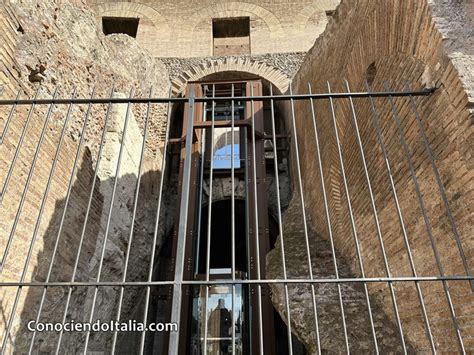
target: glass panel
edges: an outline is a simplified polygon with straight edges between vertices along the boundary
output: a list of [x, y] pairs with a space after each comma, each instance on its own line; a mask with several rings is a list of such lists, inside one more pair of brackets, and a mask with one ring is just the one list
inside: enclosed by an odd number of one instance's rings
[[239, 169], [240, 167], [240, 132], [239, 128], [234, 127], [234, 144], [233, 155], [232, 152], [232, 132], [231, 128], [225, 127], [227, 128], [215, 128], [214, 133], [214, 150], [213, 165], [214, 169], [231, 169], [231, 159], [234, 159], [234, 168]]
[[[232, 312], [232, 285], [214, 285], [209, 287], [209, 293], [207, 313], [208, 324], [207, 339], [207, 354], [219, 355], [224, 354], [232, 354], [232, 327], [235, 327], [235, 354], [243, 354], [243, 341], [242, 343], [244, 314], [242, 285], [235, 285], [235, 298], [234, 311]], [[205, 302], [206, 286], [196, 287], [193, 302], [193, 319], [192, 354], [204, 354], [204, 332], [205, 324], [203, 315], [205, 306]]]
[[[213, 166], [216, 170], [220, 169], [227, 170], [231, 169], [232, 159], [235, 169], [241, 169], [240, 144], [240, 131], [239, 127], [234, 127], [234, 145], [232, 150], [232, 131], [231, 127], [215, 127], [213, 140], [214, 144], [213, 151]], [[210, 121], [214, 117], [215, 122], [222, 121], [231, 122], [232, 118], [236, 121], [244, 119], [245, 115], [245, 107], [244, 103], [238, 100], [234, 101], [233, 106], [231, 100], [220, 100], [215, 102], [214, 110], [210, 104], [205, 105], [204, 121]], [[204, 85], [203, 89], [205, 96], [211, 97], [214, 95], [217, 97], [229, 97], [233, 95], [236, 97], [245, 95], [245, 85], [241, 83], [234, 85], [227, 83], [212, 85]], [[206, 149], [211, 149], [211, 144], [206, 137], [207, 142]]]

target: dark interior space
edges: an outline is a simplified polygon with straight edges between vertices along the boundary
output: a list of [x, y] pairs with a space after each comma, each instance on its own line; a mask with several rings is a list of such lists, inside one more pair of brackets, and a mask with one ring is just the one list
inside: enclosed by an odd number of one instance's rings
[[103, 32], [105, 35], [114, 34], [119, 34], [119, 33], [128, 35], [136, 39], [139, 22], [139, 18], [134, 18], [112, 17], [102, 17], [102, 24]]
[[[232, 250], [231, 245], [231, 228], [232, 224], [231, 217], [231, 200], [217, 201], [212, 203], [211, 217], [211, 239], [210, 262], [210, 268], [231, 268], [231, 254]], [[236, 269], [242, 271], [246, 271], [246, 233], [245, 202], [241, 200], [235, 200], [235, 261]], [[206, 273], [206, 255], [207, 237], [208, 231], [207, 226], [209, 206], [203, 206], [201, 217], [201, 224], [198, 273]]]
[[241, 37], [246, 37], [250, 35], [250, 17], [238, 17], [236, 18], [225, 18], [213, 19], [212, 25], [213, 33], [213, 37], [216, 38]]

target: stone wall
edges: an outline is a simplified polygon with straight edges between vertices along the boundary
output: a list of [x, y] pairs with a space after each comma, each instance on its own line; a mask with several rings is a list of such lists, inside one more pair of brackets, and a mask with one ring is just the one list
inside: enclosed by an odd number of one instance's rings
[[[29, 106], [17, 106], [6, 129], [11, 107], [0, 107], [0, 124], [2, 135], [0, 147], [0, 177], [2, 192], [0, 207], [0, 249], [3, 254], [10, 236], [12, 243], [0, 276], [2, 282], [19, 282], [25, 265], [24, 281], [45, 281], [66, 202], [69, 180], [72, 176], [71, 189], [50, 281], [67, 281], [71, 278], [97, 160], [97, 155], [107, 109], [106, 105], [96, 105], [91, 109], [85, 131], [81, 133], [88, 106], [76, 105], [71, 111], [54, 172], [52, 165], [68, 109], [68, 105], [53, 105], [42, 143], [38, 144], [48, 110], [48, 105], [36, 105], [27, 125]], [[1, 22], [0, 42], [2, 46], [0, 94], [2, 98], [14, 98], [19, 90], [21, 98], [32, 97], [37, 89], [39, 98], [50, 98], [56, 90], [59, 97], [71, 97], [74, 87], [78, 97], [90, 97], [94, 87], [96, 98], [110, 95], [112, 88], [126, 96], [133, 87], [135, 96], [148, 96], [153, 85], [153, 96], [168, 96], [169, 81], [166, 69], [132, 39], [124, 35], [104, 36], [96, 26], [94, 14], [88, 7], [61, 1], [18, 1], [0, 8]], [[146, 259], [143, 254], [149, 254], [149, 246], [144, 250], [144, 238], [151, 238], [153, 213], [156, 208], [156, 184], [159, 180], [161, 156], [158, 148], [166, 121], [167, 108], [163, 105], [151, 105], [148, 139], [146, 143], [140, 196], [135, 226], [130, 226], [147, 105], [134, 105], [131, 111], [129, 137], [126, 141], [125, 158], [117, 183], [118, 198], [114, 201], [112, 214], [118, 210], [131, 218], [111, 220], [102, 274], [102, 279], [119, 280], [122, 276], [129, 229], [134, 228], [135, 236], [129, 262], [139, 266], [129, 270], [128, 279], [133, 280], [146, 277]], [[93, 194], [76, 276], [76, 280], [90, 281], [96, 278], [103, 244], [112, 187], [115, 180], [115, 170], [109, 165], [117, 161], [118, 149], [114, 146], [104, 150], [103, 163]], [[36, 318], [43, 288], [23, 288], [19, 293], [16, 313], [11, 311], [17, 295], [17, 287], [6, 287], [1, 290], [1, 316], [0, 324], [2, 343], [8, 321], [13, 320], [6, 352], [27, 352], [32, 334], [25, 329], [27, 321]], [[61, 321], [68, 293], [68, 288], [50, 288], [46, 295], [41, 320]], [[76, 288], [72, 293], [68, 316], [78, 320], [87, 320], [90, 314], [92, 296], [86, 288]], [[99, 293], [96, 317], [112, 319], [116, 313], [118, 289], [109, 289]], [[120, 105], [112, 110], [107, 129], [116, 133], [107, 135], [106, 141], [122, 142], [124, 111]], [[36, 337], [36, 349], [53, 351], [57, 341], [57, 334], [46, 333]], [[62, 340], [63, 350], [73, 352], [83, 344], [85, 333], [71, 336], [65, 335]], [[90, 349], [102, 350], [110, 339], [91, 334]], [[127, 318], [135, 293], [126, 291], [122, 312], [123, 318]], [[49, 176], [52, 182], [41, 215], [38, 219]], [[72, 171], [77, 153], [77, 169]], [[13, 232], [13, 226], [18, 212], [18, 222]], [[38, 155], [33, 167], [33, 160], [37, 149]], [[22, 195], [25, 202], [20, 210]], [[26, 183], [31, 171], [31, 182]]]
[[258, 76], [267, 80], [273, 84], [281, 92], [285, 92], [288, 88], [289, 82], [299, 68], [304, 58], [305, 53], [274, 53], [276, 54], [254, 55], [246, 55], [219, 57], [185, 58], [161, 58], [169, 73], [174, 95], [183, 94], [188, 81], [196, 81], [216, 73], [223, 73], [235, 71]]
[[[442, 32], [469, 35], [464, 22], [473, 12], [469, 2], [433, 1], [431, 5], [424, 1], [342, 1], [323, 35], [317, 39], [292, 83], [294, 93], [308, 93], [308, 81], [314, 92], [328, 92], [327, 80], [333, 91], [346, 91], [344, 79], [348, 80], [352, 91], [365, 91], [363, 83], [367, 78], [376, 91], [384, 90], [384, 82], [388, 80], [392, 89], [403, 90], [406, 81], [415, 89], [437, 86], [436, 92], [428, 97], [414, 99], [429, 140], [468, 262], [471, 268], [474, 254], [472, 202], [474, 198], [472, 143], [473, 130], [468, 92], [472, 92], [472, 46], [468, 45], [472, 37], [452, 38], [458, 51], [450, 50], [437, 28], [440, 16], [455, 22]], [[348, 100], [336, 99], [335, 112], [352, 206], [366, 277], [386, 276], [361, 157], [356, 138], [352, 114]], [[414, 185], [387, 99], [374, 99], [381, 124], [381, 130], [417, 273], [421, 276], [440, 275], [416, 196]], [[369, 99], [355, 99], [355, 107], [386, 253], [392, 276], [412, 276], [384, 159], [372, 123], [373, 115]], [[397, 98], [394, 103], [413, 159], [414, 167], [442, 264], [447, 275], [465, 275], [458, 248], [409, 99]], [[351, 265], [353, 272], [360, 276], [329, 103], [325, 100], [315, 103], [325, 180], [329, 201], [329, 210], [336, 249]], [[297, 102], [295, 112], [307, 212], [317, 233], [325, 239], [329, 236], [318, 168], [311, 110], [308, 102]], [[440, 351], [452, 351], [458, 344], [441, 282], [428, 282], [420, 284], [436, 347]], [[414, 283], [395, 283], [394, 288], [405, 338], [419, 351], [430, 350]], [[474, 350], [472, 303], [474, 295], [467, 282], [449, 282], [449, 288], [466, 350]], [[389, 288], [383, 283], [369, 284], [370, 294], [380, 302], [391, 321], [395, 320]], [[287, 259], [298, 258], [298, 253], [291, 244], [286, 244]], [[308, 329], [312, 321], [308, 319], [292, 326]], [[312, 313], [312, 304], [296, 311]], [[439, 16], [437, 22], [433, 21], [432, 10]], [[291, 111], [288, 104], [286, 118], [291, 119]], [[453, 56], [462, 57], [460, 64]]]
[[256, 0], [245, 2], [228, 0], [216, 2], [209, 0], [196, 2], [155, 0], [144, 3], [134, 2], [87, 0], [97, 13], [99, 23], [102, 16], [131, 17], [140, 19], [137, 36], [138, 42], [148, 49], [157, 57], [204, 57], [213, 55], [212, 19], [230, 17], [250, 17], [250, 53], [258, 55], [268, 53], [296, 52], [307, 51], [312, 45], [316, 37], [323, 32], [327, 22], [326, 11], [334, 10], [340, 0], [294, 0], [285, 2], [277, 1], [269, 1], [263, 2]]

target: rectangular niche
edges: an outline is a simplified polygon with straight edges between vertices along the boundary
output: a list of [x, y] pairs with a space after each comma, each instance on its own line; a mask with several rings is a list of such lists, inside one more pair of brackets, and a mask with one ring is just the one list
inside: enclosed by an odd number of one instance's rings
[[112, 17], [102, 17], [102, 23], [103, 33], [106, 35], [117, 33], [126, 34], [136, 39], [139, 22], [139, 18]]
[[250, 54], [250, 17], [236, 17], [234, 18], [218, 18], [212, 20], [213, 44], [213, 56]]

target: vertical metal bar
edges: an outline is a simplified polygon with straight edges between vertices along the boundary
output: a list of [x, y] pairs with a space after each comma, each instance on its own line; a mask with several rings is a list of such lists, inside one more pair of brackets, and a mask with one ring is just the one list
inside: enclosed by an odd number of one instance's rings
[[[319, 139], [319, 135], [317, 126], [316, 117], [314, 106], [314, 101], [311, 97], [310, 101], [313, 125], [314, 130], [317, 156], [320, 175], [321, 187], [322, 191], [325, 210], [326, 220], [328, 228], [329, 239], [331, 247], [332, 260], [336, 279], [339, 279], [339, 273], [337, 261], [336, 257], [336, 253], [333, 234], [332, 231], [332, 225], [329, 212], [329, 208], [325, 184], [325, 181], [320, 148]], [[341, 287], [339, 282], [337, 285], [338, 290], [339, 306], [341, 313], [342, 321], [344, 327], [345, 321], [344, 307], [342, 299], [342, 292]], [[312, 94], [311, 85], [312, 84], [308, 83], [309, 94]], [[365, 289], [368, 288], [364, 282]], [[368, 297], [368, 292], [366, 292], [366, 297]]]
[[[412, 159], [412, 153], [411, 153], [405, 138], [404, 130], [401, 125], [400, 119], [395, 108], [393, 108], [392, 112], [398, 131], [401, 143], [409, 166], [410, 174], [415, 186], [415, 190], [424, 221], [425, 226], [434, 255], [437, 266], [441, 276], [444, 277], [445, 275], [444, 267], [441, 261], [438, 249], [435, 242], [430, 221], [429, 220], [426, 209], [417, 178]], [[444, 279], [442, 282], [445, 295], [447, 300], [450, 313], [455, 330], [459, 346], [462, 352], [465, 353], [463, 341], [451, 297], [448, 282]]]
[[[352, 232], [356, 239], [357, 233], [353, 213], [344, 165], [341, 146], [337, 128], [334, 105], [332, 97], [330, 97], [331, 110], [339, 156], [345, 192], [351, 222]], [[378, 217], [370, 181], [365, 162], [365, 158], [363, 158], [364, 172], [369, 192], [376, 228], [377, 235], [381, 249], [385, 271], [388, 277], [391, 277], [391, 273], [389, 267], [380, 229]], [[402, 345], [404, 353], [406, 353], [406, 347], [397, 304], [392, 282], [388, 282], [389, 290], [390, 288], [391, 298], [399, 330]], [[361, 267], [363, 264], [360, 253], [358, 255]], [[359, 244], [357, 240], [356, 244], [358, 254], [360, 252]], [[330, 84], [327, 81], [328, 92], [331, 92]]]
[[[231, 95], [232, 99], [231, 104], [231, 166], [231, 234], [232, 274], [232, 280], [235, 281], [235, 198], [234, 167], [234, 146], [235, 142], [234, 133], [234, 121], [235, 117], [234, 112], [234, 85], [232, 82], [231, 91]], [[235, 282], [232, 285], [232, 350], [232, 354], [235, 354], [235, 288]], [[240, 151], [240, 144], [239, 149]]]
[[[175, 269], [175, 283], [173, 289], [173, 297], [171, 319], [171, 323], [179, 323], [181, 314], [182, 286], [185, 257], [185, 246], [187, 230], [187, 226], [189, 199], [189, 194], [191, 179], [191, 162], [192, 158], [191, 153], [193, 137], [193, 129], [195, 105], [195, 96], [194, 87], [191, 85], [190, 96], [188, 101], [189, 111], [186, 134], [185, 152], [186, 152], [184, 162], [182, 192], [180, 204], [180, 210], [178, 234], [177, 245], [177, 253]], [[169, 353], [177, 355], [179, 346], [179, 326], [177, 331], [170, 334]]]
[[[131, 104], [130, 101], [127, 105], [127, 109], [124, 122], [124, 127], [122, 133], [121, 145], [119, 151], [118, 159], [116, 167], [115, 176], [114, 182], [112, 190], [111, 199], [107, 215], [107, 220], [102, 247], [101, 253], [99, 261], [98, 273], [96, 278], [96, 282], [100, 282], [101, 273], [103, 265], [105, 254], [106, 246], [108, 239], [110, 224], [114, 202], [117, 184], [118, 183], [120, 170], [126, 139], [128, 128], [129, 117], [130, 117]], [[91, 310], [89, 320], [90, 323], [92, 323], [94, 314], [95, 306], [97, 298], [98, 290], [98, 285], [94, 289], [94, 293], [92, 301]], [[84, 354], [86, 354], [90, 337], [90, 330], [86, 332], [86, 337], [84, 347]], [[132, 98], [134, 90], [133, 87], [130, 91], [129, 97]]]
[[[291, 115], [293, 130], [293, 136], [295, 147], [295, 156], [297, 172], [298, 182], [298, 187], [300, 198], [304, 228], [305, 241], [308, 266], [309, 274], [311, 280], [314, 280], [312, 268], [311, 253], [310, 248], [308, 231], [307, 224], [307, 220], [305, 208], [305, 203], [303, 189], [303, 185], [301, 173], [301, 167], [299, 155], [298, 137], [297, 134], [296, 119], [294, 103], [294, 99], [292, 98], [290, 99], [291, 109]], [[342, 302], [342, 296], [340, 293], [340, 302], [345, 340], [346, 351], [349, 353], [349, 348], [346, 325], [345, 320], [344, 310]], [[316, 302], [315, 297], [315, 293], [314, 284], [311, 284], [312, 297], [313, 303], [313, 312], [315, 307]], [[293, 95], [292, 86], [290, 83], [290, 95]]]
[[[28, 272], [28, 268], [34, 249], [34, 247], [42, 216], [49, 192], [50, 187], [59, 155], [60, 150], [66, 129], [68, 120], [65, 120], [62, 131], [61, 132], [60, 139], [53, 161], [48, 178], [44, 193], [42, 198], [38, 215], [33, 232], [31, 241], [21, 275], [20, 282], [24, 281]], [[41, 133], [32, 164], [23, 193], [22, 198], [21, 205], [22, 206], [27, 192], [27, 188], [31, 181], [36, 165], [37, 160], [44, 138], [44, 137], [49, 120], [55, 104], [50, 104]], [[8, 342], [9, 336], [22, 290], [22, 286], [18, 286], [16, 295], [10, 316], [2, 345], [2, 354], [5, 350]], [[52, 98], [56, 98], [58, 88], [56, 88]], [[21, 206], [17, 212], [18, 217], [21, 212]]]
[[[201, 243], [200, 245], [201, 233], [201, 229], [202, 221], [201, 223], [202, 213], [203, 188], [205, 157], [204, 153], [205, 149], [205, 141], [207, 137], [206, 130], [201, 130], [200, 136], [201, 138], [201, 143], [200, 166], [199, 190], [198, 199], [198, 206], [197, 229], [196, 247], [195, 268], [195, 273], [197, 273], [199, 269], [200, 257], [199, 258], [200, 253]], [[207, 121], [207, 102], [203, 102], [203, 121]]]
[[[287, 272], [283, 230], [281, 208], [280, 186], [279, 183], [278, 164], [277, 147], [275, 123], [274, 102], [273, 98], [270, 100], [271, 108], [272, 139], [273, 144], [274, 168], [277, 200], [278, 222], [280, 241], [282, 261], [283, 276], [284, 280], [287, 280]], [[291, 355], [293, 354], [293, 348], [292, 344], [293, 342], [291, 328], [291, 317], [289, 299], [288, 284], [284, 283], [285, 300], [287, 319], [288, 352]], [[315, 328], [317, 339], [318, 353], [320, 353], [319, 330], [316, 303], [314, 302]], [[270, 83], [270, 96], [273, 97], [273, 85]], [[315, 298], [312, 299], [315, 301]]]
[[[109, 102], [107, 109], [106, 116], [97, 158], [97, 162], [94, 171], [94, 175], [91, 187], [83, 225], [79, 242], [72, 274], [71, 277], [71, 282], [75, 281], [77, 271], [86, 229], [91, 206], [95, 187], [97, 179], [98, 168], [101, 160], [103, 147], [105, 139], [105, 135], [107, 130], [107, 125], [110, 115], [111, 104]], [[81, 137], [76, 154], [72, 171], [69, 182], [65, 205], [63, 211], [57, 236], [57, 243], [61, 234], [70, 197], [72, 188], [72, 184], [75, 174], [77, 168], [77, 164], [83, 142], [84, 133]], [[63, 314], [62, 323], [63, 325], [66, 321], [67, 314], [72, 293], [72, 287], [69, 286], [64, 313]], [[58, 355], [60, 349], [63, 332], [63, 328], [59, 333], [55, 354]], [[89, 103], [85, 119], [85, 124], [86, 126], [92, 104], [93, 103]], [[113, 86], [110, 96], [112, 99], [114, 91], [114, 88]], [[91, 99], [94, 97], [91, 94]]]
[[[52, 256], [48, 270], [46, 278], [46, 282], [49, 282], [51, 277], [52, 269], [53, 268], [56, 255], [62, 230], [64, 224], [65, 216], [68, 206], [77, 164], [79, 155], [81, 150], [81, 143], [79, 143], [70, 177], [68, 183], [68, 187], [66, 195], [65, 202], [63, 210], [61, 217], [58, 231], [52, 253]], [[41, 316], [42, 311], [46, 295], [47, 290], [47, 286], [44, 286], [39, 307], [36, 319], [36, 323], [38, 323]], [[28, 353], [30, 354], [33, 352], [36, 333], [36, 329], [35, 329], [31, 339]], [[101, 149], [100, 149], [98, 157], [93, 181], [95, 182]], [[101, 142], [103, 142], [103, 138], [105, 134], [106, 130], [107, 122], [106, 118]], [[82, 125], [85, 127], [87, 123], [87, 118]], [[91, 99], [93, 98], [94, 94], [92, 94]], [[81, 138], [85, 135], [81, 134]], [[89, 107], [88, 111], [91, 109]], [[108, 118], [108, 112], [107, 115]], [[93, 186], [92, 189], [93, 192]]]
[[[213, 167], [214, 155], [214, 138], [215, 110], [215, 102], [213, 99], [212, 103], [211, 126], [211, 141], [210, 162], [209, 185], [208, 210], [207, 233], [206, 256], [206, 281], [209, 281], [210, 277], [210, 261], [211, 239], [212, 210], [213, 179], [213, 173], [214, 165]], [[207, 350], [208, 320], [207, 313], [208, 307], [209, 287], [210, 286], [206, 285], [205, 299], [204, 316], [205, 317], [204, 324], [204, 354], [207, 354]], [[212, 96], [215, 97], [215, 84], [213, 84]]]
[[[135, 189], [135, 194], [133, 207], [131, 224], [130, 229], [126, 254], [124, 266], [124, 272], [122, 278], [122, 282], [126, 282], [129, 261], [130, 257], [131, 247], [133, 240], [133, 234], [136, 215], [138, 201], [140, 189], [140, 185], [142, 173], [145, 149], [148, 136], [149, 115], [150, 115], [151, 104], [152, 103], [148, 102], [145, 120], [144, 132], [143, 139], [140, 156], [137, 179]], [[121, 312], [124, 293], [124, 285], [120, 289], [117, 314], [116, 317], [116, 322], [120, 321]], [[113, 335], [112, 348], [111, 353], [114, 354], [116, 345], [117, 337], [118, 333], [116, 328]], [[153, 88], [150, 88], [149, 98], [151, 98], [153, 93]], [[122, 142], [126, 139], [123, 137]]]
[[[384, 258], [385, 266], [387, 274], [390, 278], [391, 274], [384, 248], [378, 216], [369, 175], [363, 146], [358, 125], [357, 117], [352, 97], [349, 98], [354, 125], [355, 125], [355, 131], [356, 135], [365, 175], [371, 201], [371, 204], [374, 215], [374, 219], [377, 229], [377, 233], [381, 246]], [[396, 192], [392, 177], [389, 163], [382, 137], [382, 135], [376, 118], [374, 121], [378, 141], [383, 153], [385, 165], [388, 173], [391, 186], [391, 191], [395, 198], [397, 205], [397, 210], [402, 229], [404, 232], [404, 238], [405, 246], [408, 246], [408, 240], [405, 231], [400, 209], [398, 203]], [[407, 249], [409, 255], [412, 272], [414, 269], [414, 265], [409, 247]], [[350, 92], [349, 84], [346, 79], [346, 87], [348, 92]], [[393, 301], [396, 305], [396, 301], [393, 297]], [[401, 323], [398, 324], [401, 330]], [[424, 305], [422, 299], [420, 299], [423, 305]], [[371, 324], [373, 328], [373, 323], [371, 323]], [[417, 286], [419, 288], [418, 283]]]
[[[0, 145], [2, 145], [5, 138], [7, 134], [10, 123], [14, 115], [17, 106], [16, 102], [12, 107], [10, 111], [9, 115], [7, 119], [1, 135], [0, 136]], [[15, 101], [16, 100], [18, 100], [20, 96], [21, 91], [20, 89], [17, 93]]]
[[[250, 160], [249, 151], [249, 138], [248, 140], [249, 132], [247, 127], [242, 127], [244, 133], [243, 146], [244, 170], [244, 182], [245, 197], [244, 201], [245, 205], [245, 248], [247, 267], [248, 272], [246, 278], [251, 279], [251, 251], [250, 228], [251, 221], [250, 210], [250, 191], [249, 182], [250, 178], [249, 171], [250, 167], [249, 158]], [[253, 324], [253, 311], [251, 299], [252, 295], [252, 285], [248, 285], [245, 290], [249, 301], [248, 312], [248, 323], [249, 325]], [[250, 327], [247, 327], [248, 341], [250, 352], [252, 349], [252, 344], [254, 344], [254, 335], [252, 331], [250, 331]], [[247, 90], [244, 95], [248, 95]], [[246, 112], [244, 117], [248, 117]], [[244, 108], [247, 110], [247, 104]], [[243, 291], [244, 287], [242, 287]]]
[[[419, 129], [422, 139], [436, 179], [439, 191], [443, 201], [455, 240], [463, 265], [466, 275], [471, 277], [472, 275], [461, 241], [460, 237], [446, 194], [446, 192], [437, 167], [433, 151], [430, 146], [425, 130], [421, 121], [420, 115], [417, 109], [417, 106], [412, 95], [408, 94], [411, 104]], [[470, 283], [472, 292], [474, 292], [474, 280], [471, 280]], [[407, 84], [405, 91], [411, 90]]]
[[[10, 166], [1, 191], [0, 194], [0, 205], [3, 201], [3, 199], [6, 194], [7, 188], [9, 184], [10, 179], [18, 157], [27, 131], [29, 126], [30, 121], [34, 111], [35, 105], [34, 102], [31, 106], [25, 123], [18, 143]], [[34, 100], [36, 100], [40, 90], [39, 86], [35, 93]], [[4, 255], [0, 264], [0, 273], [3, 263], [4, 265], [4, 259], [7, 255]], [[1, 139], [5, 138], [6, 132], [5, 132]]]
[[[0, 264], [0, 273], [2, 272], [5, 266], [7, 257], [12, 244], [13, 240], [20, 217], [21, 216], [23, 207], [32, 177], [39, 154], [40, 149], [42, 145], [46, 131], [47, 126], [51, 115], [54, 104], [50, 104], [45, 119], [39, 138], [38, 144], [35, 150], [34, 156], [23, 191], [21, 197], [14, 221], [3, 255], [2, 260]], [[31, 116], [32, 111], [33, 113], [34, 106], [32, 105], [29, 116], [28, 115], [27, 124]], [[57, 87], [53, 95], [55, 99], [58, 91]], [[18, 148], [19, 149], [22, 142], [22, 138], [19, 143]], [[9, 176], [7, 176], [7, 184], [9, 180]], [[6, 192], [6, 185], [3, 186]], [[13, 169], [13, 164], [10, 168]], [[16, 155], [14, 159], [16, 159]], [[10, 171], [9, 174], [11, 176]]]
[[[169, 141], [169, 133], [171, 122], [171, 100], [167, 102], [168, 108], [168, 114], [165, 132], [165, 139], [163, 153], [161, 163], [160, 185], [159, 186], [157, 209], [156, 212], [153, 239], [151, 250], [150, 260], [147, 281], [151, 282], [153, 277], [155, 249], [156, 249], [161, 209], [162, 196], [163, 192], [164, 181], [166, 166], [166, 162], [167, 152]], [[144, 307], [144, 311], [143, 322], [146, 326], [147, 320], [148, 310], [151, 288], [150, 286], [147, 286]], [[143, 331], [141, 336], [140, 343], [140, 354], [143, 354], [146, 334], [147, 332]], [[169, 92], [168, 98], [171, 99], [172, 91], [172, 87], [170, 87]]]
[[[255, 132], [255, 116], [254, 101], [252, 98], [251, 103], [251, 109], [252, 131], [252, 150], [253, 158], [252, 156], [253, 169], [254, 207], [255, 229], [254, 236], [255, 234], [256, 255], [257, 271], [257, 275], [258, 281], [261, 281], [261, 273], [259, 237], [258, 210], [258, 206], [257, 202], [258, 198], [257, 189], [256, 164], [256, 155]], [[259, 338], [260, 354], [263, 355], [264, 354], [263, 343], [263, 326], [262, 303], [262, 298], [261, 285], [260, 283], [257, 285], [258, 289], [258, 308], [259, 330]], [[251, 97], [253, 97], [253, 84], [250, 85], [251, 91]]]
[[[385, 166], [389, 179], [391, 190], [395, 203], [398, 217], [403, 236], [404, 244], [407, 251], [410, 266], [413, 276], [417, 277], [416, 268], [413, 259], [405, 226], [399, 202], [397, 193], [392, 174], [387, 152], [383, 140], [383, 135], [378, 122], [378, 113], [377, 116], [372, 115], [374, 127], [376, 132], [376, 137], [383, 154]], [[423, 298], [421, 288], [419, 283], [415, 282], [422, 312], [428, 339], [433, 353], [436, 352], [435, 347]], [[367, 169], [366, 161], [358, 124], [355, 108], [352, 97], [349, 97], [356, 134], [367, 180], [370, 187], [370, 181]], [[345, 80], [347, 92], [351, 93], [348, 81]], [[375, 207], [375, 201], [374, 203], [374, 209]]]

